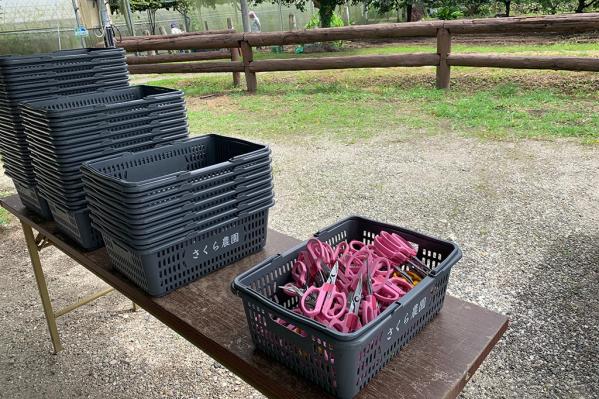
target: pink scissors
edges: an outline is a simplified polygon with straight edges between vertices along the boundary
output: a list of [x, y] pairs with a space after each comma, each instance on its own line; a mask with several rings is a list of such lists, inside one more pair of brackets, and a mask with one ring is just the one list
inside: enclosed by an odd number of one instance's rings
[[385, 257], [391, 261], [400, 265], [405, 263], [409, 263], [416, 269], [427, 276], [430, 271], [427, 266], [416, 257], [417, 253], [405, 239], [396, 233], [390, 233], [382, 230], [374, 240], [373, 246], [376, 253], [380, 256]]
[[373, 278], [372, 288], [376, 299], [384, 308], [397, 301], [405, 295], [412, 287], [409, 283], [402, 278], [396, 277], [385, 278], [381, 276], [378, 276]]
[[350, 333], [356, 331], [362, 327], [359, 316], [360, 304], [362, 300], [362, 280], [361, 276], [358, 285], [352, 295], [348, 310], [342, 318], [334, 318], [330, 321], [329, 326], [343, 333]]
[[[347, 300], [346, 296], [341, 292], [337, 290], [335, 283], [337, 278], [338, 270], [338, 263], [335, 263], [327, 279], [322, 286], [318, 287], [313, 285], [308, 288], [300, 300], [300, 308], [303, 314], [312, 318], [321, 318], [328, 320], [341, 317], [346, 310]], [[315, 298], [313, 306], [308, 299]]]
[[304, 262], [300, 260], [296, 260], [293, 265], [291, 270], [291, 274], [292, 278], [298, 287], [307, 287], [309, 284], [309, 271], [307, 266]]
[[306, 247], [309, 254], [314, 262], [320, 260], [327, 264], [333, 264], [333, 250], [329, 244], [313, 238], [308, 241]]
[[373, 289], [369, 267], [367, 266], [366, 282], [368, 295], [365, 297], [360, 306], [360, 312], [362, 324], [365, 325], [374, 320], [379, 314], [379, 306], [376, 298], [373, 294]]

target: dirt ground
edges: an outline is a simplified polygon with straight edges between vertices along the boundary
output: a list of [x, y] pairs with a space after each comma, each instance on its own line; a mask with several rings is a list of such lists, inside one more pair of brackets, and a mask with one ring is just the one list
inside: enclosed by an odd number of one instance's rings
[[[452, 136], [422, 136], [417, 130], [384, 131], [375, 138], [346, 144], [325, 139], [281, 138], [272, 142], [277, 202], [269, 217], [271, 227], [301, 239], [348, 214], [360, 214], [456, 241], [464, 251], [463, 260], [453, 269], [448, 293], [510, 316], [509, 330], [465, 388], [462, 398], [592, 398], [599, 392], [598, 350], [599, 346], [599, 189], [599, 148], [566, 141], [545, 142], [541, 141], [498, 142]], [[54, 356], [21, 231], [14, 220], [0, 231], [0, 398], [250, 398], [262, 396], [142, 310], [132, 314], [129, 301], [117, 294], [109, 295], [59, 320], [58, 327], [66, 350]], [[51, 295], [58, 307], [99, 288], [104, 284], [53, 248], [43, 250], [43, 262]], [[10, 187], [6, 179], [1, 180], [0, 191]]]

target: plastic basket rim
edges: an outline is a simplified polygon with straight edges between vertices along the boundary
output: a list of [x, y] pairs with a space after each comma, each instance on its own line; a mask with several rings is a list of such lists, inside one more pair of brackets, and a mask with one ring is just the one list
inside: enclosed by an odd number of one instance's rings
[[119, 53], [124, 55], [125, 53], [124, 49], [118, 48], [102, 48], [87, 47], [79, 49], [69, 49], [30, 55], [7, 54], [0, 56], [0, 67], [14, 67], [18, 65], [43, 62], [53, 62], [65, 60], [69, 58], [77, 58], [83, 56], [89, 56], [93, 54], [109, 53]]
[[102, 226], [98, 226], [92, 219], [92, 227], [96, 228], [103, 236], [105, 234], [120, 245], [123, 246], [141, 256], [153, 254], [172, 246], [188, 240], [193, 239], [203, 234], [210, 232], [219, 228], [222, 226], [238, 221], [242, 220], [252, 215], [260, 212], [264, 212], [268, 213], [270, 208], [275, 204], [274, 199], [269, 205], [262, 208], [253, 210], [243, 215], [232, 218], [217, 225], [213, 226], [207, 228], [179, 238], [161, 243], [151, 245], [150, 248], [138, 248], [124, 242], [118, 237], [114, 235], [109, 231], [106, 231]]
[[[271, 157], [271, 151], [268, 145], [254, 143], [246, 140], [221, 135], [213, 133], [203, 135], [175, 141], [173, 143], [156, 148], [142, 151], [136, 153], [126, 152], [110, 156], [103, 157], [96, 160], [84, 162], [82, 165], [82, 170], [105, 181], [109, 184], [115, 184], [126, 189], [132, 189], [136, 191], [141, 191], [145, 190], [147, 186], [170, 184], [169, 182], [176, 182], [188, 176], [193, 172], [199, 173], [208, 172], [209, 170], [221, 168], [232, 162], [233, 159], [239, 157], [245, 157], [251, 154], [259, 154], [258, 158]], [[182, 146], [188, 144], [193, 145], [193, 142], [207, 139], [215, 136], [218, 139], [234, 140], [249, 144], [258, 145], [263, 148], [231, 158], [225, 161], [190, 171], [179, 171], [138, 181], [133, 181], [116, 178], [100, 172], [93, 165], [111, 160], [121, 160], [124, 162], [127, 158], [148, 152], [173, 149], [177, 146]]]
[[[107, 88], [103, 90], [98, 90], [91, 93], [82, 93], [68, 96], [68, 100], [65, 96], [56, 95], [52, 97], [31, 101], [23, 101], [19, 105], [30, 113], [39, 114], [47, 114], [51, 115], [56, 114], [79, 112], [90, 110], [111, 108], [106, 106], [108, 105], [116, 108], [120, 106], [133, 102], [144, 101], [158, 102], [164, 100], [154, 97], [167, 95], [173, 97], [173, 101], [183, 100], [184, 93], [181, 90], [148, 85], [132, 85], [132, 86], [113, 88]], [[78, 97], [82, 98], [94, 94], [107, 94], [123, 92], [135, 92], [136, 89], [145, 90], [156, 91], [155, 93], [149, 94], [137, 99], [120, 101], [115, 103], [103, 104], [97, 104], [79, 107], [67, 110], [53, 110], [47, 108], [48, 103], [59, 101], [62, 102], [75, 101]]]
[[[272, 263], [275, 259], [286, 256], [306, 246], [308, 240], [305, 240], [284, 252], [270, 257], [235, 277], [230, 286], [232, 293], [239, 297], [243, 295], [251, 298], [272, 311], [281, 313], [291, 321], [298, 320], [320, 333], [339, 341], [350, 342], [357, 341], [363, 336], [370, 333], [386, 320], [401, 307], [397, 302], [387, 308], [372, 322], [365, 327], [351, 333], [344, 333], [328, 328], [305, 316], [293, 312], [281, 305], [274, 302], [247, 286], [243, 285], [241, 281]], [[424, 234], [357, 215], [351, 215], [331, 225], [319, 230], [312, 236], [317, 239], [320, 234], [338, 226], [339, 224], [354, 220], [374, 223], [392, 228], [421, 238], [432, 239], [454, 247], [452, 251], [435, 269], [436, 273], [426, 276], [419, 285], [436, 277], [439, 272], [447, 267], [452, 267], [462, 258], [462, 252], [458, 245], [452, 241], [434, 238]], [[416, 290], [411, 290], [407, 296]]]

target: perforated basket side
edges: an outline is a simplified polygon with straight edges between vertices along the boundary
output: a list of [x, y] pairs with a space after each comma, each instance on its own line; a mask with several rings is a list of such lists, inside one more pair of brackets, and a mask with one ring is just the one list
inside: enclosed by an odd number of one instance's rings
[[92, 250], [103, 246], [102, 236], [91, 226], [91, 221], [89, 217], [89, 212], [87, 209], [73, 210], [68, 210], [64, 209], [52, 201], [48, 202], [53, 217], [57, 225], [61, 231], [76, 242], [82, 247], [87, 250]]
[[151, 296], [162, 296], [175, 289], [234, 262], [259, 250], [265, 245], [267, 231], [268, 209], [250, 215], [233, 223], [201, 233], [194, 237], [181, 239], [147, 251], [136, 251], [111, 235], [109, 231], [101, 231], [107, 245], [107, 251], [114, 268], [123, 274]]

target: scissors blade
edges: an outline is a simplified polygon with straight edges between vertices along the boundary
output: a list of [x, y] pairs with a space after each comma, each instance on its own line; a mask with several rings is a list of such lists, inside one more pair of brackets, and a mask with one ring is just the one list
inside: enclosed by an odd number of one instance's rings
[[359, 312], [359, 306], [361, 302], [362, 296], [362, 290], [363, 280], [361, 275], [357, 286], [352, 296], [352, 300], [350, 305], [349, 312], [357, 315]]
[[328, 284], [335, 284], [338, 273], [339, 267], [339, 263], [337, 262], [336, 261], [330, 272], [327, 281]]

